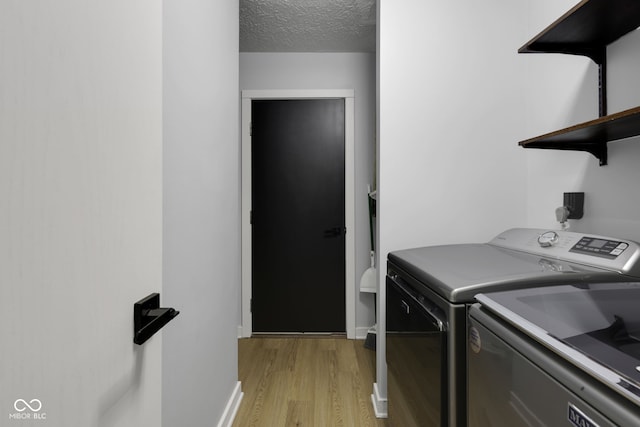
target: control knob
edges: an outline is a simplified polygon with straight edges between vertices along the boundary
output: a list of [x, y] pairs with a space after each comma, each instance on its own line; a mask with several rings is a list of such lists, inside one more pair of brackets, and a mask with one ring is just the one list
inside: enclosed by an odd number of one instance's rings
[[559, 236], [556, 232], [552, 231], [547, 231], [539, 236], [538, 238], [538, 242], [541, 247], [550, 247], [556, 244], [559, 240]]

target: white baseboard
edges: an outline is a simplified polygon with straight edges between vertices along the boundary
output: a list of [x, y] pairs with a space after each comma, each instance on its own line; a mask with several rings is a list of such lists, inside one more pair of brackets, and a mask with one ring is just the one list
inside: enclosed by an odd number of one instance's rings
[[368, 333], [369, 328], [367, 327], [356, 327], [356, 339], [360, 339], [361, 340], [366, 339], [366, 337]]
[[[368, 333], [371, 328], [369, 327], [356, 327], [355, 330], [355, 339], [359, 340], [363, 340], [366, 339]], [[242, 325], [238, 325], [237, 328], [237, 337], [238, 339], [247, 337], [244, 334], [244, 329]]]
[[373, 393], [371, 397], [372, 402], [375, 415], [378, 418], [388, 418], [388, 411], [387, 407], [388, 403], [386, 398], [381, 397], [379, 392], [377, 383], [373, 383]]
[[217, 426], [220, 427], [231, 427], [235, 418], [237, 412], [243, 397], [243, 393], [241, 390], [241, 383], [242, 382], [238, 381], [228, 401], [222, 416]]

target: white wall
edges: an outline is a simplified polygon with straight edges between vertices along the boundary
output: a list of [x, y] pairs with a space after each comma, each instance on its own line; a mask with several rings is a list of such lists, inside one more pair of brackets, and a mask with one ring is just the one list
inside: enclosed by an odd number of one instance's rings
[[214, 425], [218, 423], [237, 383], [237, 325], [240, 284], [240, 169], [238, 75], [238, 49], [239, 8], [236, 0], [183, 0], [164, 2], [164, 298], [182, 312], [164, 331], [163, 364], [163, 425], [168, 427]]
[[[66, 0], [52, 2], [5, 0], [0, 15], [0, 314], [0, 424], [4, 426], [158, 426], [161, 422], [161, 333], [140, 347], [133, 343], [133, 303], [151, 293], [162, 291], [162, 124], [162, 6], [152, 0], [115, 0], [106, 2]], [[39, 399], [42, 406], [32, 401], [33, 412], [15, 401]], [[25, 420], [10, 418], [16, 413], [31, 417]]]
[[[576, 4], [575, 0], [555, 1], [438, 3], [415, 0], [394, 1], [380, 0], [379, 9], [379, 159], [379, 207], [381, 262], [388, 251], [412, 246], [487, 240], [501, 230], [513, 226], [558, 228], [553, 210], [562, 204], [562, 192], [585, 191], [585, 218], [571, 222], [573, 230], [640, 239], [640, 199], [636, 183], [640, 181], [640, 137], [609, 144], [609, 166], [599, 167], [597, 159], [586, 153], [566, 151], [523, 149], [517, 147], [518, 141], [596, 118], [598, 113], [597, 67], [589, 58], [556, 54], [515, 54], [518, 48]], [[608, 52], [609, 114], [640, 105], [640, 86], [633, 84], [640, 73], [640, 32], [635, 31], [610, 46]], [[382, 390], [386, 384], [383, 340], [379, 340], [378, 385]], [[380, 269], [379, 282], [384, 285], [385, 269]], [[384, 307], [380, 308], [379, 324], [384, 322]]]
[[[374, 324], [373, 299], [372, 294], [360, 294], [359, 289], [360, 276], [370, 265], [369, 253], [370, 249], [367, 196], [367, 184], [374, 185], [375, 128], [375, 55], [364, 53], [240, 53], [240, 90], [299, 89], [355, 89], [355, 150], [356, 198], [355, 202], [356, 214], [356, 292], [356, 328], [365, 329]], [[238, 324], [242, 323], [238, 317]]]
[[[389, 251], [410, 247], [447, 243], [484, 242], [506, 228], [523, 225], [526, 218], [526, 155], [516, 144], [523, 136], [523, 82], [524, 67], [517, 54], [519, 44], [524, 38], [524, 9], [519, 3], [494, 0], [479, 2], [468, 0], [453, 2], [438, 2], [419, 0], [380, 0], [379, 5], [379, 145], [379, 263], [384, 264]], [[378, 339], [377, 384], [381, 392], [386, 388], [385, 342]], [[379, 268], [380, 300], [384, 301], [384, 278], [387, 268]], [[378, 323], [384, 328], [384, 308], [381, 302]]]
[[[596, 158], [587, 153], [546, 150], [526, 150], [528, 171], [528, 223], [533, 226], [557, 228], [553, 209], [562, 204], [562, 193], [569, 191], [585, 191], [585, 213], [583, 219], [570, 221], [573, 230], [640, 240], [640, 191], [637, 185], [640, 180], [640, 171], [637, 166], [640, 161], [640, 139], [636, 137], [620, 142], [608, 143], [609, 162], [607, 166], [600, 167]], [[528, 64], [527, 81], [533, 85], [526, 92], [527, 138], [593, 119], [598, 116], [597, 67], [590, 59], [567, 55], [526, 55]], [[608, 48], [608, 111], [613, 113], [640, 105], [640, 87], [635, 82], [640, 72], [640, 32], [634, 31], [613, 44]], [[573, 6], [574, 0], [529, 1], [528, 30], [532, 37]]]

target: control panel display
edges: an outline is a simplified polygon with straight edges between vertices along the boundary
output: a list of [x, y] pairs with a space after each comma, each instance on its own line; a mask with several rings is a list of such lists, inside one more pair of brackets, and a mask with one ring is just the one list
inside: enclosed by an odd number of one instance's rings
[[630, 246], [625, 242], [601, 239], [585, 236], [580, 239], [580, 241], [571, 248], [570, 252], [574, 252], [603, 257], [610, 259], [614, 259]]

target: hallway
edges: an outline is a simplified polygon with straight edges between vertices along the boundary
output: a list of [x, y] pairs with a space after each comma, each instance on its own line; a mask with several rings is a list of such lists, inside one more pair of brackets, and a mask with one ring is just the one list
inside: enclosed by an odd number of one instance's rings
[[370, 396], [375, 373], [375, 352], [364, 348], [363, 341], [332, 336], [328, 337], [259, 337], [239, 340], [239, 379], [242, 383], [244, 397], [235, 419], [234, 427], [262, 426], [343, 426], [347, 427], [366, 426], [386, 426], [385, 420], [375, 418]]

